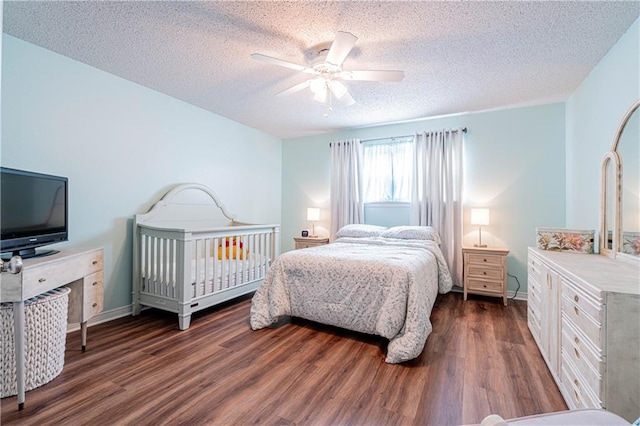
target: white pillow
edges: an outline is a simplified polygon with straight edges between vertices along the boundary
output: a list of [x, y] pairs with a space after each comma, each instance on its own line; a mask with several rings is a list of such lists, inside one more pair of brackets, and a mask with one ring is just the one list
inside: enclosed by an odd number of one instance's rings
[[382, 226], [362, 224], [350, 224], [344, 226], [338, 230], [336, 234], [336, 238], [347, 237], [357, 238], [374, 237], [380, 236], [387, 228]]
[[430, 226], [397, 226], [388, 229], [383, 232], [381, 236], [385, 238], [406, 239], [431, 240], [439, 244], [441, 241], [438, 233], [436, 229]]

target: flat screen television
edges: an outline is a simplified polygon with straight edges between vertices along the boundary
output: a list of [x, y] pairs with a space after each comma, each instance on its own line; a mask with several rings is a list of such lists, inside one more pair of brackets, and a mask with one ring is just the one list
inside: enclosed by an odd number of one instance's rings
[[18, 255], [24, 258], [54, 254], [57, 250], [44, 250], [36, 251], [36, 248], [68, 240], [68, 178], [8, 168], [0, 167], [0, 252], [4, 258]]

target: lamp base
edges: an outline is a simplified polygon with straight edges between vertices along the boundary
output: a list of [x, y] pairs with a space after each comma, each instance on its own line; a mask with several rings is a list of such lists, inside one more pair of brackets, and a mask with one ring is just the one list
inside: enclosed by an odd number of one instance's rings
[[474, 247], [482, 248], [486, 248], [488, 246], [485, 244], [474, 244]]

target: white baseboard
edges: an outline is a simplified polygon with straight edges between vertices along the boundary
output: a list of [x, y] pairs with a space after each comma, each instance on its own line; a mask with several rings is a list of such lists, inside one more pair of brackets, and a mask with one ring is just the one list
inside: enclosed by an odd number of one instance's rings
[[[87, 325], [90, 326], [110, 321], [132, 315], [132, 305], [128, 305], [123, 307], [104, 312], [102, 312], [89, 320]], [[68, 324], [67, 331], [68, 333], [80, 330], [80, 323], [75, 324]], [[515, 300], [527, 300], [528, 294], [519, 291]], [[507, 297], [510, 299], [514, 299], [515, 291], [507, 290]], [[460, 287], [454, 286], [452, 290], [454, 292], [462, 293], [463, 289]]]
[[[528, 299], [528, 293], [523, 293], [525, 292], [518, 291], [517, 296], [514, 300], [520, 300], [527, 301]], [[515, 291], [509, 290], [507, 290], [507, 295], [508, 299], [513, 299], [516, 294]], [[455, 286], [452, 288], [452, 292], [463, 293], [463, 288], [461, 287]]]
[[[100, 313], [88, 321], [87, 325], [90, 326], [110, 321], [124, 317], [132, 315], [132, 305], [128, 305], [123, 307]], [[74, 324], [68, 324], [67, 331], [68, 333], [80, 330], [80, 323]]]

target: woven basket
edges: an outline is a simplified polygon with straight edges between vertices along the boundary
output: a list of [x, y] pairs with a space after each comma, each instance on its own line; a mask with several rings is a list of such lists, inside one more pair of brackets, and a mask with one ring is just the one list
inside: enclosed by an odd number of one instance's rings
[[[25, 301], [25, 391], [30, 390], [50, 382], [63, 371], [67, 326], [68, 295], [71, 289], [62, 287], [47, 292]], [[3, 302], [0, 306], [0, 320], [2, 328], [2, 377], [1, 398], [17, 395], [17, 390], [14, 333], [14, 321], [13, 304]]]

